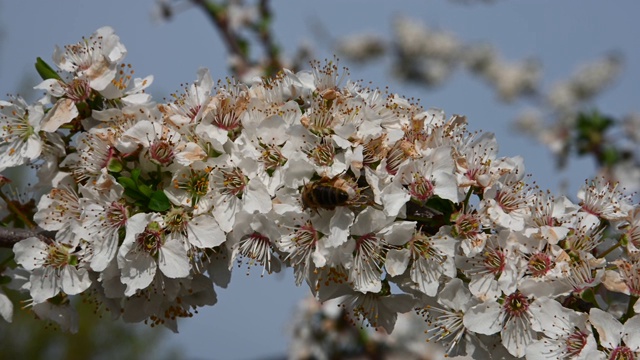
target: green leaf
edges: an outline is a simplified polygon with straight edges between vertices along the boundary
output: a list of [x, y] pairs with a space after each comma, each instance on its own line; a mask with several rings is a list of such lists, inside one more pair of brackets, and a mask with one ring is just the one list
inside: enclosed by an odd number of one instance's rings
[[35, 65], [36, 70], [43, 80], [52, 79], [62, 80], [59, 74], [49, 65], [43, 60], [39, 57], [38, 56]]
[[249, 57], [250, 44], [247, 40], [242, 38], [238, 38], [237, 40], [238, 46], [242, 55], [247, 58]]
[[126, 177], [122, 176], [117, 178], [118, 183], [119, 183], [123, 186], [125, 190], [124, 194], [135, 200], [142, 201], [146, 203], [148, 196], [146, 196], [138, 190], [138, 186], [133, 179]]
[[151, 198], [153, 193], [154, 193], [154, 190], [147, 185], [139, 182], [138, 185], [138, 190], [146, 196], [150, 198]]
[[125, 190], [128, 189], [136, 190], [137, 192], [137, 186], [135, 182], [130, 178], [121, 176], [117, 178], [117, 182], [122, 185], [125, 189]]
[[594, 291], [592, 288], [587, 288], [589, 289], [584, 290], [581, 295], [581, 299], [587, 302], [587, 303], [596, 304], [597, 304]]
[[134, 168], [131, 172], [131, 178], [136, 182], [134, 183], [139, 183], [139, 180], [138, 180], [141, 173], [141, 170], [138, 168]]
[[453, 203], [449, 200], [443, 199], [437, 196], [433, 196], [426, 202], [426, 207], [430, 208], [444, 214], [446, 218], [450, 218], [451, 214], [455, 211], [455, 207]]
[[119, 173], [123, 170], [123, 166], [122, 162], [118, 159], [116, 158], [112, 158], [109, 162], [107, 166], [108, 171], [114, 173]]
[[163, 191], [158, 190], [153, 193], [150, 197], [149, 206], [148, 204], [149, 209], [160, 212], [164, 211], [169, 210], [171, 204], [169, 200]]
[[125, 194], [126, 195], [135, 200], [141, 201], [144, 202], [149, 198], [145, 196], [137, 190], [136, 189], [126, 188], [124, 192]]

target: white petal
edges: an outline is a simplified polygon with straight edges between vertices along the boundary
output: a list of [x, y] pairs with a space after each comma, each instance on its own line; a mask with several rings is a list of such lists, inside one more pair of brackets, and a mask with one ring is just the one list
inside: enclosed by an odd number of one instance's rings
[[203, 214], [192, 219], [187, 226], [188, 238], [191, 244], [199, 248], [212, 248], [221, 245], [226, 239], [226, 235], [220, 228], [215, 219], [209, 215]]
[[52, 267], [47, 267], [45, 268], [38, 268], [33, 271], [30, 277], [31, 286], [30, 289], [30, 295], [32, 296], [34, 303], [41, 303], [58, 294], [60, 290], [59, 282], [59, 278]]
[[388, 251], [387, 256], [385, 263], [385, 268], [390, 276], [398, 276], [403, 274], [408, 266], [410, 253], [409, 249], [402, 249], [398, 250], [396, 249], [392, 249]]
[[398, 221], [400, 222], [395, 222], [390, 226], [384, 229], [380, 232], [384, 238], [389, 244], [394, 245], [403, 245], [407, 243], [412, 237], [414, 233], [416, 224], [415, 222], [403, 221]]
[[531, 328], [527, 320], [512, 318], [505, 325], [501, 332], [502, 343], [509, 352], [511, 354], [517, 357], [523, 357], [526, 352], [526, 347], [532, 342], [535, 337], [535, 333]]
[[500, 317], [501, 307], [499, 303], [493, 301], [489, 301], [477, 305], [469, 309], [465, 314], [463, 318], [464, 327], [474, 332], [487, 335], [491, 335], [497, 333], [502, 329], [502, 325]]
[[99, 272], [103, 271], [115, 256], [117, 252], [118, 248], [118, 232], [112, 232], [107, 235], [103, 233], [106, 236], [101, 239], [95, 239], [93, 243], [93, 256], [90, 263], [91, 269], [95, 271]]
[[12, 322], [13, 310], [13, 304], [12, 302], [7, 296], [4, 292], [0, 291], [0, 315], [8, 322]]
[[638, 336], [640, 333], [640, 315], [635, 315], [635, 316], [627, 320], [624, 325], [624, 336], [625, 344], [635, 352], [640, 352], [640, 336]]
[[331, 231], [325, 242], [324, 241], [326, 247], [337, 247], [346, 242], [350, 233], [349, 229], [353, 221], [355, 216], [352, 211], [344, 207], [340, 207], [335, 210], [335, 214], [331, 217], [330, 226]]
[[434, 189], [434, 194], [439, 196], [440, 198], [450, 200], [454, 202], [459, 202], [463, 199], [458, 189], [455, 175], [441, 173], [437, 175], [436, 186]]
[[218, 196], [214, 198], [215, 205], [212, 213], [214, 217], [223, 231], [228, 232], [232, 230], [235, 223], [235, 218], [240, 209], [239, 207], [240, 203], [238, 198], [234, 196]]
[[398, 313], [404, 313], [410, 311], [415, 306], [415, 302], [412, 296], [404, 294], [390, 296], [381, 300], [382, 303], [378, 312], [376, 320], [378, 326], [384, 327], [388, 334], [391, 334], [395, 326]]
[[164, 275], [170, 278], [183, 278], [189, 276], [190, 266], [185, 247], [177, 240], [168, 240], [163, 245], [159, 252], [158, 265]]
[[384, 206], [384, 212], [389, 216], [397, 216], [403, 206], [409, 201], [411, 197], [409, 193], [404, 189], [398, 185], [394, 183], [390, 185], [385, 187], [381, 193], [381, 199]]
[[16, 243], [13, 248], [13, 251], [15, 255], [15, 261], [27, 270], [31, 271], [42, 265], [42, 262], [47, 253], [47, 244], [35, 237], [31, 237]]
[[389, 223], [388, 218], [382, 211], [375, 209], [371, 207], [368, 207], [359, 213], [350, 230], [352, 235], [361, 236], [375, 231], [384, 227], [384, 225]]
[[591, 323], [596, 329], [600, 337], [600, 344], [609, 349], [613, 349], [619, 345], [621, 340], [621, 335], [623, 328], [620, 322], [617, 320], [610, 314], [597, 308], [592, 308], [590, 311], [589, 319]]
[[[43, 81], [39, 84], [33, 87], [34, 89], [43, 90], [52, 95], [56, 97], [60, 97], [66, 93], [62, 85], [63, 83], [57, 79], [48, 79]], [[0, 102], [0, 106], [6, 106], [1, 103]], [[7, 103], [8, 106], [11, 103]]]
[[471, 294], [464, 284], [461, 279], [454, 278], [449, 281], [439, 293], [438, 302], [443, 305], [454, 310], [459, 311], [468, 309], [472, 305], [471, 298]]
[[71, 295], [75, 295], [80, 293], [87, 289], [91, 285], [92, 281], [89, 277], [89, 273], [85, 268], [78, 269], [72, 266], [67, 266], [64, 270], [61, 276], [62, 289], [66, 294]]
[[260, 213], [266, 213], [270, 211], [272, 207], [271, 198], [264, 183], [257, 178], [252, 178], [247, 185], [246, 191], [243, 195], [243, 201], [244, 203], [243, 210], [249, 213], [259, 212]]
[[56, 103], [51, 110], [50, 110], [42, 121], [41, 130], [48, 132], [52, 132], [56, 131], [59, 127], [72, 121], [79, 113], [75, 104], [72, 100], [68, 99], [59, 99]]
[[127, 104], [128, 105], [140, 105], [145, 104], [151, 101], [152, 100], [152, 96], [148, 94], [144, 93], [136, 93], [138, 94], [133, 94], [126, 96], [121, 99], [123, 103]]
[[127, 254], [124, 258], [123, 264], [121, 266], [121, 282], [127, 286], [125, 291], [125, 295], [128, 296], [135, 294], [136, 290], [146, 288], [152, 281], [157, 270], [157, 265], [154, 259], [149, 254], [140, 252], [132, 251]]

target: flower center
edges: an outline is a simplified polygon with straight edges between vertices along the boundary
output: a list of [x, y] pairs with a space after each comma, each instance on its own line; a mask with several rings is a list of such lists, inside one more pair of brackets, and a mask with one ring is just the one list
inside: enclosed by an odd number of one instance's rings
[[516, 292], [506, 297], [503, 307], [504, 311], [508, 314], [508, 317], [522, 317], [528, 310], [530, 305], [528, 300], [521, 292]]
[[128, 212], [126, 206], [119, 202], [115, 201], [111, 203], [111, 204], [106, 213], [106, 216], [110, 225], [115, 228], [119, 228], [125, 226], [128, 218]]
[[482, 262], [486, 270], [498, 277], [502, 272], [504, 268], [506, 263], [505, 259], [506, 257], [504, 253], [500, 250], [496, 249], [492, 249], [488, 251], [485, 251], [483, 255], [484, 257]]
[[240, 132], [242, 128], [241, 118], [245, 111], [247, 106], [248, 100], [242, 93], [228, 95], [220, 92], [217, 96], [219, 100], [218, 106], [214, 109], [213, 114], [212, 124], [224, 130], [228, 131], [230, 138], [235, 139]]
[[475, 216], [468, 214], [460, 214], [455, 217], [453, 231], [452, 233], [457, 237], [467, 238], [475, 238], [479, 232], [481, 228], [481, 223], [479, 219]]
[[418, 201], [423, 204], [430, 198], [433, 196], [434, 188], [434, 184], [428, 179], [418, 174], [414, 174], [414, 181], [408, 185], [408, 189], [410, 194], [412, 198]]
[[45, 262], [46, 265], [58, 269], [68, 265], [72, 263], [74, 259], [69, 253], [69, 248], [61, 244], [53, 243], [48, 246], [48, 253]]
[[331, 166], [333, 163], [335, 155], [335, 150], [333, 145], [330, 140], [324, 140], [327, 138], [322, 138], [321, 142], [312, 148], [305, 151], [308, 157], [314, 161], [316, 165], [321, 166]]
[[295, 245], [302, 246], [315, 247], [319, 237], [317, 230], [312, 225], [311, 221], [307, 221], [304, 225], [300, 226], [296, 231], [294, 236], [292, 240], [297, 244]]
[[153, 162], [159, 165], [165, 166], [172, 162], [174, 155], [172, 146], [166, 141], [162, 140], [158, 140], [151, 144], [149, 150], [150, 157]]
[[318, 136], [326, 136], [330, 135], [334, 133], [332, 126], [334, 118], [331, 112], [324, 108], [319, 106], [313, 110], [318, 110], [301, 119], [301, 124], [306, 127], [309, 131]]
[[386, 158], [387, 160], [387, 164], [386, 169], [390, 174], [395, 175], [398, 169], [403, 162], [408, 159], [417, 157], [418, 155], [413, 144], [406, 140], [400, 140], [395, 143], [388, 153]]
[[88, 81], [80, 79], [75, 79], [67, 84], [63, 85], [65, 92], [66, 97], [73, 101], [74, 103], [78, 103], [84, 101], [88, 98], [91, 93], [91, 88]]
[[410, 241], [412, 254], [413, 259], [423, 258], [424, 259], [430, 259], [440, 264], [444, 263], [447, 257], [440, 254], [438, 250], [434, 248], [430, 239], [427, 235], [417, 232]]
[[580, 329], [575, 328], [575, 330], [565, 341], [566, 347], [566, 351], [567, 355], [572, 356], [578, 356], [586, 344], [588, 336], [584, 333], [579, 330]]
[[189, 219], [190, 221], [190, 216], [185, 212], [183, 208], [172, 208], [166, 215], [164, 219], [166, 224], [166, 228], [172, 233], [186, 234], [186, 230]]
[[513, 192], [509, 191], [500, 190], [497, 194], [496, 199], [497, 202], [503, 210], [507, 213], [509, 213], [520, 208], [523, 204], [522, 198], [514, 194]]
[[385, 145], [385, 141], [387, 136], [388, 135], [384, 134], [379, 137], [375, 139], [369, 141], [363, 145], [363, 164], [373, 164], [380, 161], [384, 158], [386, 152]]
[[162, 246], [164, 241], [163, 237], [163, 233], [160, 228], [159, 224], [156, 222], [151, 222], [147, 227], [142, 233], [138, 234], [136, 240], [137, 250], [149, 253], [152, 256], [156, 256], [159, 250]]
[[190, 169], [190, 174], [186, 176], [188, 177], [184, 182], [178, 183], [176, 179], [175, 187], [182, 189], [189, 193], [191, 196], [192, 207], [198, 204], [200, 198], [206, 195], [209, 191], [209, 173], [210, 169], [208, 168], [203, 170], [198, 170]]
[[530, 272], [532, 276], [537, 277], [541, 277], [545, 275], [552, 267], [551, 258], [550, 260], [549, 256], [543, 253], [537, 253], [532, 255], [529, 260], [527, 266], [528, 271]]
[[283, 166], [287, 162], [287, 158], [283, 156], [278, 146], [271, 144], [265, 144], [261, 143], [260, 145], [263, 149], [261, 156], [261, 160], [265, 165], [265, 170], [272, 173], [274, 171], [279, 167]]
[[223, 185], [224, 187], [221, 191], [222, 194], [232, 195], [241, 198], [244, 190], [247, 184], [248, 180], [243, 173], [242, 170], [236, 167], [230, 170], [220, 170], [223, 176]]
[[633, 351], [629, 348], [625, 346], [619, 346], [611, 352], [610, 357], [609, 355], [609, 360], [634, 360], [635, 358]]

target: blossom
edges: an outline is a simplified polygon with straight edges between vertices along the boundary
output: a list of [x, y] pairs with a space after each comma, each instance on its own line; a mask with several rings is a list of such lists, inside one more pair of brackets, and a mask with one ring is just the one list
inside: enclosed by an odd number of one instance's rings
[[381, 289], [382, 285], [380, 278], [382, 273], [383, 251], [384, 244], [402, 245], [410, 239], [415, 227], [415, 222], [401, 221], [394, 222], [392, 217], [386, 216], [383, 212], [369, 207], [358, 214], [351, 228], [351, 232], [355, 246], [353, 252], [353, 261], [349, 273], [349, 281], [353, 283], [353, 289], [357, 291], [378, 293]]
[[13, 248], [16, 262], [30, 272], [30, 293], [34, 303], [39, 304], [55, 296], [61, 291], [69, 295], [76, 295], [87, 289], [91, 284], [91, 280], [83, 259], [84, 255], [84, 248], [75, 249], [78, 244], [66, 244], [54, 241], [49, 243], [35, 237], [31, 237], [15, 244]]
[[398, 313], [404, 313], [412, 309], [415, 303], [412, 297], [406, 294], [393, 294], [389, 293], [389, 289], [385, 288], [381, 293], [363, 293], [356, 291], [352, 291], [338, 298], [338, 300], [352, 318], [358, 319], [362, 321], [366, 320], [372, 327], [381, 327], [388, 333], [392, 333], [397, 319]]
[[522, 275], [521, 264], [523, 260], [516, 251], [509, 246], [508, 241], [512, 234], [506, 230], [490, 238], [484, 250], [478, 254], [468, 259], [461, 257], [456, 258], [457, 266], [470, 278], [469, 289], [473, 295], [483, 300], [496, 299], [503, 293], [510, 293], [516, 290], [518, 281]]
[[465, 142], [458, 144], [456, 151], [458, 155], [454, 159], [456, 163], [457, 171], [457, 182], [461, 187], [474, 186], [482, 188], [489, 187], [502, 174], [511, 170], [508, 168], [504, 169], [496, 165], [501, 164], [497, 157], [498, 146], [494, 135], [489, 133], [484, 133], [476, 137], [468, 137]]
[[600, 345], [604, 347], [606, 356], [610, 359], [627, 358], [635, 358], [640, 356], [640, 339], [637, 335], [640, 330], [640, 315], [636, 315], [628, 319], [623, 325], [611, 314], [597, 308], [592, 308], [589, 313], [589, 320], [598, 333]]
[[313, 217], [305, 212], [286, 212], [278, 225], [282, 228], [282, 237], [276, 241], [277, 248], [286, 253], [285, 262], [289, 262], [294, 269], [294, 275], [296, 279], [296, 285], [300, 285], [304, 279], [311, 281], [315, 270], [326, 265], [326, 255], [329, 250], [325, 249], [323, 238], [330, 233], [330, 224], [331, 217], [325, 212]]
[[61, 69], [75, 74], [78, 78], [87, 80], [92, 88], [99, 91], [105, 89], [115, 77], [117, 72], [117, 63], [123, 59], [127, 52], [125, 47], [120, 43], [119, 38], [111, 27], [106, 26], [99, 29], [88, 38], [85, 38], [80, 42], [71, 45], [67, 45], [62, 49], [56, 45], [53, 57], [54, 63]]
[[239, 212], [238, 217], [239, 223], [247, 224], [243, 226], [234, 228], [229, 234], [229, 241], [225, 244], [231, 251], [231, 262], [241, 256], [247, 260], [249, 266], [257, 264], [263, 267], [263, 276], [265, 271], [270, 274], [273, 272], [279, 272], [281, 268], [280, 262], [275, 255], [273, 251], [275, 241], [279, 239], [281, 235], [280, 231], [271, 218], [266, 215], [262, 214], [253, 215], [245, 212]]
[[446, 349], [446, 354], [450, 356], [465, 355], [468, 349], [473, 347], [473, 343], [478, 343], [479, 339], [471, 332], [466, 329], [463, 321], [465, 312], [470, 308], [478, 304], [478, 300], [473, 298], [471, 294], [460, 279], [454, 278], [445, 285], [438, 294], [437, 305], [428, 305], [420, 310], [420, 313], [428, 319], [429, 328], [426, 333], [430, 335], [428, 339], [442, 342]]
[[41, 319], [45, 319], [55, 323], [59, 326], [62, 331], [67, 331], [73, 334], [77, 333], [79, 328], [79, 316], [77, 311], [68, 300], [59, 304], [55, 304], [51, 302], [45, 302], [34, 304], [31, 309], [36, 316]]
[[60, 80], [56, 79], [48, 79], [33, 88], [45, 90], [49, 96], [59, 98], [44, 118], [42, 122], [42, 130], [50, 132], [54, 132], [61, 126], [70, 122], [80, 114], [75, 103], [86, 100], [89, 97], [91, 89], [87, 81], [77, 79], [68, 84]]
[[619, 220], [624, 218], [631, 206], [626, 198], [617, 189], [617, 184], [611, 184], [603, 178], [597, 178], [589, 182], [585, 182], [578, 192], [578, 197], [581, 201], [581, 206], [583, 210], [590, 214], [601, 217], [608, 220]]
[[531, 325], [533, 329], [543, 333], [545, 337], [535, 341], [527, 347], [526, 354], [527, 360], [571, 358], [572, 359], [586, 359], [594, 355], [597, 350], [597, 344], [588, 321], [588, 314], [580, 313], [566, 308], [556, 301], [546, 298], [542, 298], [535, 301], [530, 308], [532, 312], [538, 320]]
[[440, 283], [440, 276], [445, 275], [451, 278], [455, 278], [455, 264], [454, 260], [455, 248], [457, 241], [450, 237], [436, 235], [430, 236], [416, 230], [407, 243], [407, 248], [397, 249], [390, 249], [386, 257], [385, 267], [390, 275], [395, 276], [403, 274], [408, 267], [411, 283], [407, 285], [429, 296], [436, 296]]
[[545, 241], [550, 244], [554, 245], [564, 238], [570, 232], [570, 228], [564, 222], [573, 214], [578, 210], [577, 206], [565, 197], [556, 198], [545, 192], [539, 191], [530, 203], [531, 209], [531, 216], [526, 219], [524, 234]]
[[272, 209], [271, 197], [264, 183], [255, 176], [258, 167], [256, 161], [249, 158], [223, 155], [213, 160], [216, 170], [211, 174], [213, 208], [212, 213], [223, 231], [230, 232], [236, 223], [235, 215], [242, 211], [249, 213], [257, 212], [262, 214], [267, 213]]
[[196, 124], [208, 114], [208, 105], [211, 100], [210, 96], [213, 86], [213, 82], [209, 70], [203, 68], [198, 71], [198, 77], [195, 83], [184, 89], [184, 94], [179, 95], [175, 94], [172, 95], [175, 100], [171, 103], [161, 105], [159, 108], [166, 120], [167, 124], [175, 126], [178, 131], [188, 124]]
[[166, 126], [161, 123], [143, 119], [140, 119], [130, 128], [124, 132], [116, 145], [117, 148], [124, 153], [134, 153], [141, 145], [140, 158], [140, 165], [148, 172], [156, 171], [155, 167], [159, 165], [166, 169], [175, 169], [179, 167], [170, 165], [176, 163], [182, 166], [189, 166], [195, 161], [206, 159], [206, 154], [199, 145], [193, 142], [186, 142], [178, 132]]
[[393, 183], [383, 189], [381, 197], [385, 205], [385, 211], [390, 215], [397, 215], [401, 206], [410, 200], [422, 205], [426, 204], [428, 200], [435, 196], [455, 202], [459, 202], [462, 198], [457, 185], [454, 169], [454, 165], [450, 147], [440, 147], [423, 153], [421, 159], [405, 163], [398, 170], [393, 179]]
[[482, 334], [490, 335], [500, 332], [502, 343], [511, 355], [518, 357], [524, 356], [527, 348], [535, 338], [535, 331], [531, 325], [535, 322], [531, 307], [532, 302], [520, 292], [517, 291], [508, 295], [503, 298], [503, 304], [491, 300], [474, 306], [465, 312], [463, 323], [467, 329]]
[[[637, 356], [640, 345], [632, 335], [639, 325], [638, 212], [619, 187], [600, 178], [587, 183], [579, 192], [579, 205], [527, 185], [522, 157], [499, 157], [495, 135], [473, 132], [464, 116], [446, 117], [442, 109], [424, 109], [412, 100], [351, 81], [335, 61], [313, 64], [311, 70], [294, 73], [286, 69], [276, 75], [243, 84], [230, 80], [215, 87], [208, 69], [199, 69], [196, 81], [156, 107], [146, 90], [154, 78], [133, 79], [133, 70], [121, 62], [127, 52], [111, 28], [105, 27], [80, 43], [56, 50], [54, 61], [62, 71], [59, 78], [46, 80], [37, 86], [48, 94], [33, 106], [20, 99], [0, 102], [0, 170], [27, 164], [38, 167], [40, 197], [32, 221], [47, 233], [18, 242], [14, 247], [16, 272], [7, 270], [13, 289], [30, 293], [35, 313], [73, 331], [76, 323], [69, 296], [81, 294], [128, 322], [144, 322], [177, 331], [177, 319], [192, 316], [197, 307], [217, 303], [214, 286], [227, 287], [235, 264], [262, 267], [262, 275], [293, 266], [296, 285], [306, 282], [318, 301], [336, 300], [353, 323], [360, 322], [389, 334], [401, 314], [417, 306], [427, 317], [427, 339], [446, 343], [448, 355], [466, 354], [477, 357], [586, 358]], [[453, 37], [409, 24], [397, 25], [403, 70], [439, 82], [457, 63], [449, 61], [466, 49]], [[492, 53], [481, 47], [466, 64], [493, 83], [506, 99], [534, 88], [537, 74], [529, 64], [510, 66], [499, 75], [495, 66], [502, 65]], [[32, 203], [15, 199], [2, 211], [6, 224], [31, 225]], [[0, 315], [9, 319], [13, 308], [0, 291]], [[375, 335], [370, 338], [398, 341], [412, 337], [404, 335]], [[588, 91], [598, 90], [588, 81], [574, 81]], [[578, 99], [569, 89], [564, 100]], [[325, 316], [336, 321], [339, 310]]]
[[86, 187], [80, 188], [84, 196], [80, 201], [82, 209], [81, 221], [82, 225], [78, 230], [80, 235], [90, 243], [91, 254], [90, 259], [90, 265], [93, 271], [104, 271], [107, 266], [115, 257], [118, 249], [120, 234], [120, 230], [125, 228], [129, 215], [129, 210], [121, 198], [124, 189], [119, 184], [115, 184], [109, 190], [102, 192], [98, 192], [91, 188]]
[[165, 223], [159, 214], [138, 213], [128, 219], [126, 229], [126, 236], [118, 252], [117, 261], [121, 274], [120, 279], [127, 287], [124, 295], [131, 296], [138, 290], [143, 289], [150, 285], [154, 278], [158, 269], [166, 276], [173, 279], [188, 276], [190, 268], [189, 262], [185, 248], [180, 241], [170, 236], [165, 235], [164, 230]]
[[44, 109], [40, 104], [29, 105], [21, 98], [17, 98], [10, 102], [0, 99], [0, 139], [2, 139], [0, 146], [0, 172], [7, 168], [18, 166], [34, 160], [40, 156], [43, 145], [43, 141], [39, 133], [44, 113]]
[[[526, 188], [522, 178], [523, 169], [521, 168], [507, 174], [485, 191], [483, 199], [480, 204], [480, 211], [488, 217], [492, 221], [501, 227], [517, 231], [523, 230], [526, 219], [530, 216], [530, 204], [534, 197]], [[519, 161], [521, 165], [521, 157]]]

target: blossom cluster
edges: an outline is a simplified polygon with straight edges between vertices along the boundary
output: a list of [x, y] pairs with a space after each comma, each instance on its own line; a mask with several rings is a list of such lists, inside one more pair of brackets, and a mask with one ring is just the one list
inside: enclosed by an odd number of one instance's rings
[[312, 64], [312, 70], [295, 73], [284, 69], [273, 78], [257, 78], [247, 84], [229, 80], [215, 84], [207, 69], [199, 70], [197, 80], [161, 104], [144, 92], [154, 78], [134, 78], [130, 66], [122, 63], [127, 51], [111, 28], [105, 27], [78, 43], [55, 49], [53, 60], [57, 72], [40, 59], [38, 69], [45, 80], [35, 88], [45, 90], [46, 97], [31, 105], [18, 98], [0, 102], [0, 171], [25, 164], [36, 168], [41, 195], [32, 221], [40, 228], [55, 233], [55, 238], [31, 237], [14, 244], [15, 262], [25, 270], [5, 271], [16, 287], [29, 293], [34, 312], [73, 330], [75, 318], [68, 297], [81, 294], [124, 321], [161, 324], [177, 331], [177, 319], [191, 316], [196, 308], [217, 303], [214, 286], [227, 287], [234, 265], [260, 268], [264, 276], [291, 266], [298, 286], [305, 282], [319, 301], [336, 300], [352, 320], [391, 333], [399, 315], [416, 309], [428, 319], [430, 339], [446, 343], [448, 355], [503, 353], [532, 359], [640, 356], [640, 338], [631, 336], [640, 329], [640, 259], [640, 211], [618, 189], [601, 179], [585, 182], [575, 203], [527, 184], [522, 157], [498, 157], [498, 145], [492, 133], [470, 133], [465, 116], [446, 117], [440, 109], [425, 110], [408, 99], [350, 81], [334, 61]]

